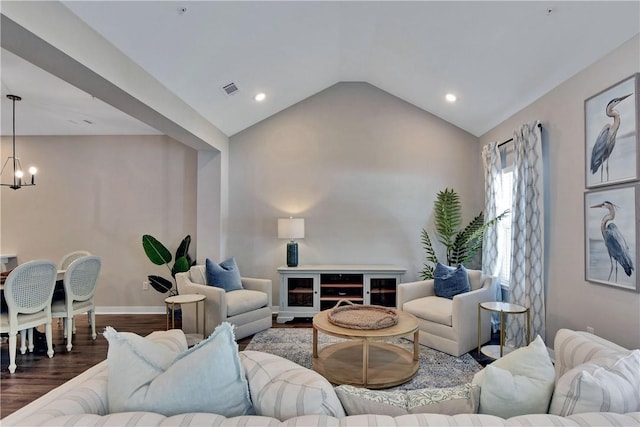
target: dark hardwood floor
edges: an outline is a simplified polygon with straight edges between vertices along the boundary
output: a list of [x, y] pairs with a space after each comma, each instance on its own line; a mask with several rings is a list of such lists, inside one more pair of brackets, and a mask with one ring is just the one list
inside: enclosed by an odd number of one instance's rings
[[[166, 326], [166, 319], [164, 314], [151, 315], [133, 314], [125, 315], [96, 315], [96, 329], [98, 336], [94, 342], [91, 337], [91, 330], [87, 321], [87, 316], [78, 316], [76, 322], [77, 331], [73, 339], [73, 347], [71, 352], [66, 351], [66, 342], [63, 336], [62, 323], [54, 319], [53, 340], [55, 347], [55, 355], [50, 360], [46, 355], [46, 345], [42, 344], [43, 349], [21, 355], [18, 348], [16, 359], [17, 368], [14, 374], [10, 374], [8, 370], [9, 361], [8, 344], [4, 339], [0, 347], [0, 418], [8, 415], [105, 359], [107, 354], [108, 344], [101, 333], [107, 325], [121, 331], [133, 332], [143, 336], [157, 330], [164, 330]], [[276, 323], [274, 318], [273, 327], [280, 328], [296, 327], [311, 328], [311, 319], [299, 319], [283, 324]], [[250, 343], [251, 337], [247, 337], [238, 341], [239, 349], [242, 350]], [[470, 354], [484, 366], [488, 362], [484, 357], [478, 357], [477, 352], [473, 351]]]

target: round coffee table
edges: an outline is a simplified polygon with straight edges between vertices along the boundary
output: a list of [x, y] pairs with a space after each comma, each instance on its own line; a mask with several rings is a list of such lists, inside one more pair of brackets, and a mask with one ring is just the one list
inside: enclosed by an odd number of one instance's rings
[[[335, 384], [347, 384], [372, 388], [385, 388], [404, 383], [415, 375], [419, 367], [419, 336], [417, 319], [412, 315], [404, 312], [398, 312], [399, 318], [398, 323], [391, 327], [374, 330], [366, 330], [350, 329], [334, 325], [328, 319], [329, 309], [315, 315], [313, 319], [313, 369]], [[386, 339], [404, 336], [413, 333], [413, 353], [397, 345], [379, 341]], [[328, 335], [347, 339], [347, 341], [327, 345], [318, 351], [318, 331]]]

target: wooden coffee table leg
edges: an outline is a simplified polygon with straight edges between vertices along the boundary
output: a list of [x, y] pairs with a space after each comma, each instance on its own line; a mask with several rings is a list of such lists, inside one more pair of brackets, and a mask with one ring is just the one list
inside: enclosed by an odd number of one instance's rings
[[363, 341], [363, 383], [364, 387], [368, 387], [368, 375], [369, 353], [369, 340], [365, 339]]
[[312, 349], [313, 358], [318, 358], [318, 351], [317, 347], [318, 335], [318, 331], [314, 325], [313, 330], [313, 351]]
[[414, 361], [418, 361], [419, 359], [419, 332], [417, 329], [414, 333], [414, 340], [413, 338], [414, 346], [414, 355], [413, 359]]

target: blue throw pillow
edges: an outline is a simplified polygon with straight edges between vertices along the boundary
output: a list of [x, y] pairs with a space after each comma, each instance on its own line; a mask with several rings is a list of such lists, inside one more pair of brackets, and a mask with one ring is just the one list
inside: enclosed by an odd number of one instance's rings
[[467, 270], [461, 265], [456, 268], [446, 266], [440, 263], [437, 263], [434, 273], [434, 288], [436, 296], [452, 299], [456, 295], [470, 291], [470, 287]]
[[223, 289], [227, 292], [243, 289], [241, 278], [235, 259], [232, 257], [219, 264], [219, 265], [209, 259], [206, 259], [205, 268], [206, 266], [206, 279], [208, 285], [218, 287]]

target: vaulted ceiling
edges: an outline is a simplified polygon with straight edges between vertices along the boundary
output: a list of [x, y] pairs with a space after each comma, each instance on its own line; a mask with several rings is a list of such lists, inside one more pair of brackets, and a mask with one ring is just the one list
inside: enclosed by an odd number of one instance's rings
[[[64, 1], [66, 7], [226, 135], [232, 135], [340, 81], [364, 81], [479, 136], [640, 32], [640, 2], [592, 1], [471, 2], [275, 1]], [[19, 106], [19, 134], [134, 134], [157, 133], [154, 129], [2, 49], [2, 135], [11, 133], [10, 102], [4, 96], [11, 92], [30, 100]], [[221, 87], [233, 82], [239, 90], [228, 96]], [[458, 101], [451, 104], [444, 99], [447, 93], [456, 94]], [[257, 103], [253, 98], [259, 92], [265, 92], [266, 100]]]

